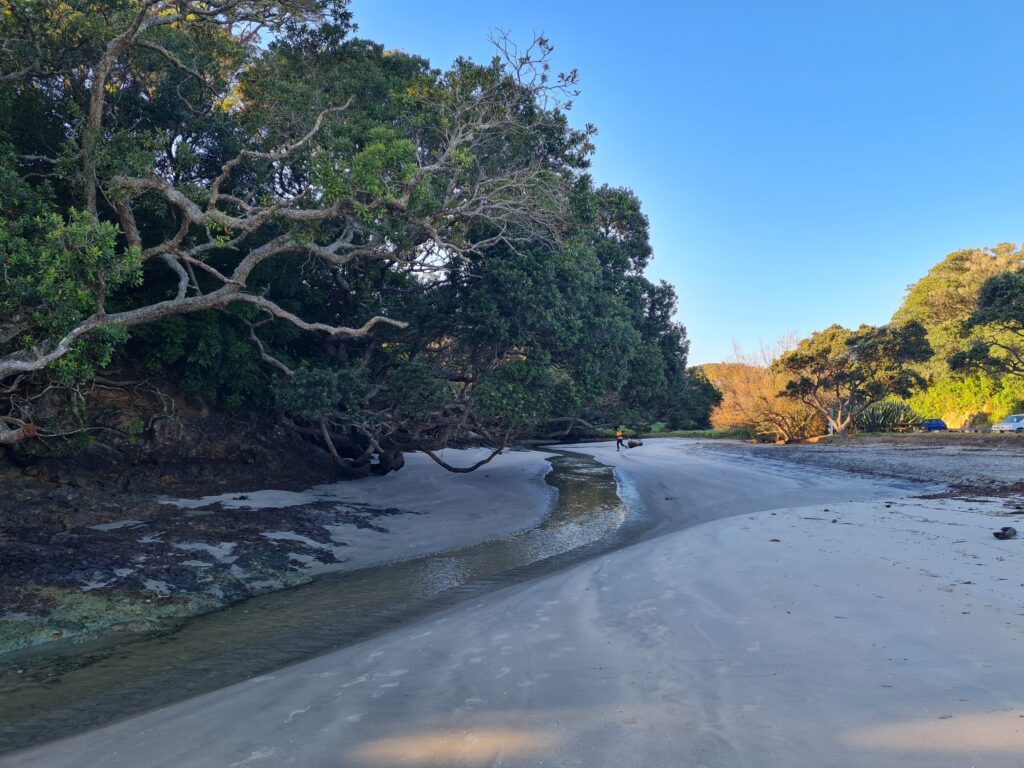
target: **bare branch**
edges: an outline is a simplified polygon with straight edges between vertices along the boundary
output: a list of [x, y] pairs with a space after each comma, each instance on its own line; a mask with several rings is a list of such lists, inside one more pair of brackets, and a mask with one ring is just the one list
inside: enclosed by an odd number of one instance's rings
[[234, 158], [226, 162], [221, 168], [221, 172], [211, 185], [210, 198], [207, 207], [208, 211], [213, 210], [220, 198], [220, 188], [230, 177], [234, 169], [246, 159], [260, 159], [274, 161], [288, 157], [306, 145], [319, 133], [326, 118], [331, 115], [343, 112], [348, 109], [352, 102], [350, 97], [343, 105], [326, 109], [320, 112], [311, 128], [305, 135], [295, 142], [270, 152], [265, 152], [254, 150], [243, 150]]
[[447, 463], [432, 451], [427, 449], [423, 449], [424, 453], [440, 466], [450, 472], [457, 473], [469, 473], [474, 471], [487, 464], [503, 451], [506, 446], [502, 445], [494, 450], [485, 458], [467, 467], [456, 467]]
[[145, 21], [152, 7], [157, 4], [158, 0], [144, 0], [140, 6], [128, 28], [120, 35], [109, 42], [101, 58], [93, 68], [89, 108], [81, 139], [84, 177], [84, 193], [86, 210], [98, 221], [97, 204], [97, 182], [96, 149], [101, 131], [103, 113], [106, 95], [107, 80], [116, 61], [132, 44], [143, 30]]
[[[22, 420], [4, 416], [0, 416], [0, 445], [12, 445], [34, 436], [37, 434], [35, 426]], [[6, 425], [15, 424], [13, 428]]]
[[193, 68], [186, 65], [173, 53], [161, 45], [151, 41], [140, 39], [136, 41], [136, 46], [158, 53], [170, 62], [174, 66], [197, 80], [199, 84], [212, 91], [212, 87], [203, 76], [203, 75]]
[[241, 301], [252, 304], [274, 316], [283, 319], [304, 330], [320, 332], [334, 337], [359, 338], [367, 336], [372, 329], [379, 324], [385, 324], [401, 329], [408, 328], [408, 323], [377, 315], [358, 328], [340, 327], [319, 323], [309, 323], [282, 308], [264, 297], [251, 294], [238, 293], [233, 296], [233, 301]]
[[294, 377], [294, 371], [281, 361], [267, 353], [263, 344], [256, 333], [256, 324], [245, 322], [249, 329], [250, 339], [254, 342], [260, 356], [261, 360], [282, 372], [286, 376], [290, 378]]
[[176, 296], [176, 300], [181, 300], [185, 298], [189, 282], [189, 274], [174, 256], [168, 253], [164, 253], [160, 258], [178, 275], [178, 287]]
[[94, 314], [78, 325], [51, 347], [47, 345], [32, 351], [23, 350], [0, 358], [0, 380], [15, 374], [41, 370], [67, 353], [75, 342], [87, 337], [102, 327], [131, 327], [152, 322], [167, 317], [223, 308], [234, 302], [247, 302], [274, 316], [288, 321], [305, 330], [321, 332], [335, 337], [352, 338], [366, 337], [379, 323], [399, 328], [406, 328], [408, 323], [380, 316], [372, 318], [359, 328], [329, 325], [321, 323], [308, 323], [263, 297], [239, 292], [239, 286], [229, 285], [208, 294], [169, 300], [139, 308], [111, 314]]

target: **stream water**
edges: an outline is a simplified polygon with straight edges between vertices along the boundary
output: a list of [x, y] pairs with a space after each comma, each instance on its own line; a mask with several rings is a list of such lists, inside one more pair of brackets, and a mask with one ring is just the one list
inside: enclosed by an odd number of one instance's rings
[[620, 546], [638, 534], [643, 526], [627, 488], [617, 481], [612, 469], [579, 454], [558, 454], [549, 459], [553, 466], [546, 479], [558, 492], [551, 515], [539, 526], [519, 534], [459, 549], [348, 573], [322, 576], [304, 586], [260, 596], [224, 609], [168, 626], [165, 630], [136, 637], [121, 636], [18, 653], [0, 659], [0, 753], [31, 746], [204, 693], [358, 642], [413, 618], [487, 591], [539, 576]]

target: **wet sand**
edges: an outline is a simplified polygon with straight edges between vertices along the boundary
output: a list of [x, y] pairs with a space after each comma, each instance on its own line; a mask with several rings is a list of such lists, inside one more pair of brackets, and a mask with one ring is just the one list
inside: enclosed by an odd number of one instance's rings
[[[0, 533], [0, 563], [4, 564], [0, 589], [0, 697], [4, 690], [4, 667], [10, 653], [34, 646], [61, 646], [115, 631], [120, 638], [166, 629], [178, 621], [236, 604], [260, 595], [307, 583], [317, 575], [347, 572], [491, 540], [534, 528], [551, 513], [555, 493], [544, 479], [551, 467], [548, 452], [508, 451], [479, 472], [466, 475], [443, 471], [424, 455], [410, 455], [406, 469], [393, 475], [319, 485], [302, 491], [274, 489], [191, 498], [146, 499], [146, 506], [157, 509], [137, 518], [127, 515], [97, 524], [74, 527], [55, 536], [44, 526]], [[487, 450], [447, 450], [447, 459], [457, 466], [470, 464]], [[4, 750], [3, 725], [0, 721], [0, 751]]]
[[3, 766], [421, 766], [732, 766], [804, 768], [827, 766], [1017, 766], [1024, 742], [1024, 668], [1018, 662], [1022, 643], [1021, 542], [993, 540], [990, 531], [1007, 521], [1000, 501], [915, 498], [930, 488], [706, 450], [698, 442], [658, 441], [625, 454], [601, 444], [580, 447], [620, 470], [653, 519], [643, 541], [530, 583], [503, 589], [362, 643], [195, 699], [0, 761]]

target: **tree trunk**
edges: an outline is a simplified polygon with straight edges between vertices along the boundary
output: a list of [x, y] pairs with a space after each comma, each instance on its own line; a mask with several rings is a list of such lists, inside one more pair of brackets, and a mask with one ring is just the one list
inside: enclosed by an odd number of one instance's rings
[[373, 474], [384, 475], [401, 469], [405, 464], [404, 452], [400, 451], [388, 451], [390, 452], [381, 453], [378, 458], [378, 463], [372, 465], [371, 470]]
[[488, 463], [504, 450], [504, 446], [495, 449], [485, 458], [467, 467], [455, 467], [447, 463], [431, 450], [426, 449], [422, 449], [424, 453], [436, 463], [450, 472], [463, 474], [473, 472]]

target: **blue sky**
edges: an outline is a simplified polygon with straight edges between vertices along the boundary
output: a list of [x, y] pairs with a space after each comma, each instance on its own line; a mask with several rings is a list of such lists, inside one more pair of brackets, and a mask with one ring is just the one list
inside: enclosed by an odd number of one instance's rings
[[860, 0], [853, 2], [716, 0], [618, 3], [568, 0], [470, 1], [352, 0], [360, 36], [427, 57], [439, 67], [460, 55], [489, 59], [488, 31], [500, 27], [522, 42], [543, 31], [555, 44], [554, 67], [581, 70], [583, 92], [572, 112], [573, 123], [593, 122], [599, 129], [593, 172], [597, 181], [634, 189], [650, 219], [655, 258], [647, 275], [674, 283], [680, 298], [679, 319], [689, 328], [692, 364], [731, 358], [733, 341], [751, 351], [792, 331], [804, 335], [834, 323], [886, 323], [909, 285], [952, 250], [1024, 239], [1024, 58], [1019, 45], [1024, 28], [1024, 3], [992, 0]]

